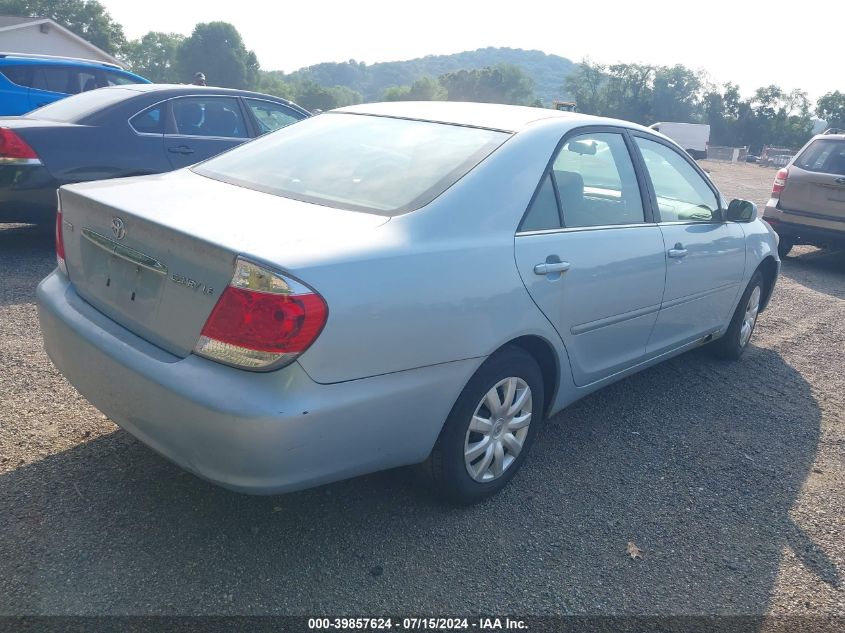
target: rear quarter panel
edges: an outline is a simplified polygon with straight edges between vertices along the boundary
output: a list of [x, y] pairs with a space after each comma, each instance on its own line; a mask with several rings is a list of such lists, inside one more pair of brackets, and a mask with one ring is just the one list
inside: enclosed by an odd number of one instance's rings
[[395, 218], [377, 230], [374, 241], [356, 244], [332, 243], [320, 255], [306, 249], [279, 254], [279, 261], [320, 292], [329, 304], [329, 317], [323, 333], [299, 361], [317, 382], [335, 382], [488, 355], [513, 338], [531, 333], [550, 341], [568, 368], [561, 340], [526, 291], [517, 270], [514, 255], [514, 233], [562, 131], [559, 123], [541, 126], [511, 138], [487, 160], [427, 207]]

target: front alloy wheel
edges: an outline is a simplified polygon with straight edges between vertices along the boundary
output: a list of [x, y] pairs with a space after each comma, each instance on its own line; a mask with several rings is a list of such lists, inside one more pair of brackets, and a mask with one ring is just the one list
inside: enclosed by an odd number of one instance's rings
[[760, 285], [756, 285], [751, 294], [746, 305], [745, 312], [740, 330], [739, 342], [741, 347], [745, 347], [750, 339], [755, 326], [760, 307], [761, 291]]
[[710, 344], [710, 348], [717, 357], [734, 360], [739, 359], [748, 346], [755, 328], [761, 307], [764, 280], [761, 273], [758, 269], [753, 275], [736, 308], [729, 325], [724, 335]]

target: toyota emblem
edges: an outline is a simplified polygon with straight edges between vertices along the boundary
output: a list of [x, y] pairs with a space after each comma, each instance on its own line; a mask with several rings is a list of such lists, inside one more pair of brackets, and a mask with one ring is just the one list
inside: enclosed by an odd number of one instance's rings
[[126, 227], [125, 223], [122, 219], [118, 217], [113, 217], [111, 224], [111, 228], [114, 235], [116, 239], [121, 240], [125, 237], [126, 233]]

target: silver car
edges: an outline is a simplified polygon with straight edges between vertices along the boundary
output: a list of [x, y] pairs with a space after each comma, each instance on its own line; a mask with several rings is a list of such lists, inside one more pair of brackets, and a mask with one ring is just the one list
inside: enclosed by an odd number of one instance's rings
[[776, 237], [750, 202], [726, 200], [680, 147], [654, 131], [627, 122], [543, 109], [485, 104], [435, 103], [372, 104], [345, 108], [303, 121], [203, 163], [169, 174], [63, 186], [57, 223], [57, 269], [38, 286], [39, 314], [47, 351], [57, 367], [84, 396], [123, 428], [185, 469], [233, 490], [268, 494], [294, 490], [392, 467], [419, 464], [438, 490], [457, 501], [474, 502], [501, 490], [521, 466], [543, 420], [593, 390], [705, 343], [722, 357], [737, 358], [747, 349], [759, 312], [768, 305], [779, 270]]

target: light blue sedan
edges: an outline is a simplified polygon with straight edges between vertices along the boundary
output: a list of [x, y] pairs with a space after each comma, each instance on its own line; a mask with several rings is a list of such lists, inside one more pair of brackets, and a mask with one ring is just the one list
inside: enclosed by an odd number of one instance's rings
[[536, 108], [484, 104], [435, 102], [375, 104], [345, 108], [303, 121], [202, 163], [170, 174], [71, 185], [60, 189], [57, 243], [58, 268], [38, 286], [39, 313], [47, 351], [57, 367], [85, 397], [131, 434], [190, 471], [233, 490], [266, 494], [290, 491], [392, 467], [419, 464], [439, 491], [458, 501], [475, 502], [501, 490], [520, 468], [544, 418], [613, 381], [704, 344], [722, 357], [737, 359], [748, 346], [759, 314], [770, 300], [779, 271], [776, 237], [748, 201], [727, 202], [693, 160], [668, 138], [632, 123]]

